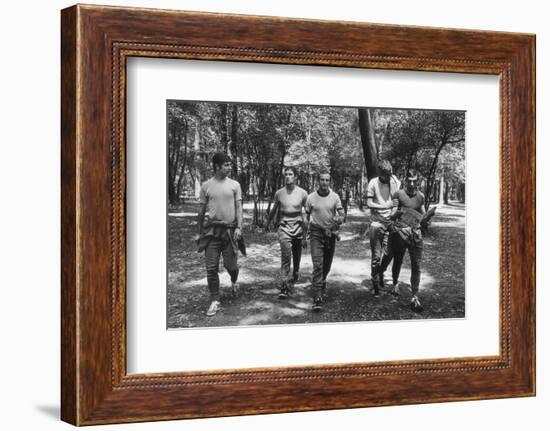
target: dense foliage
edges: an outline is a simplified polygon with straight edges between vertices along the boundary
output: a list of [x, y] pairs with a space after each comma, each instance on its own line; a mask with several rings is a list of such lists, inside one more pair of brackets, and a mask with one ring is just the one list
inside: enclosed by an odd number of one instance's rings
[[316, 173], [325, 168], [330, 170], [333, 181], [333, 189], [343, 196], [347, 193], [362, 207], [363, 193], [367, 180], [377, 175], [376, 164], [380, 158], [391, 161], [396, 176], [403, 178], [408, 170], [416, 169], [422, 177], [421, 187], [427, 197], [426, 205], [442, 200], [455, 199], [464, 201], [465, 167], [464, 141], [465, 137], [465, 113], [457, 111], [404, 110], [395, 109], [320, 107], [309, 106], [169, 101], [167, 106], [168, 124], [168, 193], [170, 204], [175, 205], [187, 198], [197, 197], [201, 182], [212, 176], [211, 157], [215, 151], [225, 151], [233, 160], [233, 178], [240, 182], [245, 199], [254, 201], [254, 223], [261, 224], [265, 205], [269, 206], [275, 191], [283, 185], [282, 167], [292, 165], [299, 170], [299, 185], [311, 192], [316, 186]]

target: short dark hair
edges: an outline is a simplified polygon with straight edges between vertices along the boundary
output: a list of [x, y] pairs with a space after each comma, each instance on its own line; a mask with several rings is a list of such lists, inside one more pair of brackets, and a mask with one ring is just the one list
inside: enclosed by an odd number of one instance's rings
[[283, 170], [283, 174], [290, 170], [290, 172], [291, 170], [296, 178], [297, 176], [297, 171], [295, 167], [293, 166], [285, 166]]
[[392, 167], [389, 161], [385, 160], [380, 160], [377, 165], [378, 169], [381, 174], [383, 173], [390, 174], [392, 173]]
[[221, 167], [221, 166], [227, 162], [231, 162], [231, 160], [229, 156], [222, 152], [217, 152], [213, 155], [212, 160], [212, 164], [215, 172], [216, 170], [216, 165]]
[[325, 169], [321, 169], [318, 174], [318, 178], [320, 179], [321, 175], [325, 175], [325, 174], [330, 176], [330, 171], [328, 169], [324, 168]]

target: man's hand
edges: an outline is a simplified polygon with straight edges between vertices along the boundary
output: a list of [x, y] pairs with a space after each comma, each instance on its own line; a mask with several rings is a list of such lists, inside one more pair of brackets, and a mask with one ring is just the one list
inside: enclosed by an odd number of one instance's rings
[[234, 239], [237, 241], [242, 238], [242, 232], [240, 228], [236, 228], [234, 232]]
[[403, 211], [398, 209], [395, 213], [390, 216], [390, 219], [393, 220], [397, 220], [403, 213]]

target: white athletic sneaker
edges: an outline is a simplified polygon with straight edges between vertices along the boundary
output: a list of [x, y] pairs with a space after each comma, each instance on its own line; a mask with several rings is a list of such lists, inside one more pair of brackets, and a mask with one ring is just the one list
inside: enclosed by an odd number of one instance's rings
[[411, 299], [411, 306], [412, 310], [418, 313], [419, 313], [423, 311], [423, 308], [417, 296], [415, 294]]
[[206, 316], [208, 316], [210, 317], [215, 315], [220, 309], [220, 302], [216, 300], [215, 300], [213, 301], [212, 301], [207, 312], [206, 311]]
[[232, 293], [233, 296], [235, 297], [239, 294], [240, 288], [239, 284], [237, 283], [232, 283], [231, 289]]

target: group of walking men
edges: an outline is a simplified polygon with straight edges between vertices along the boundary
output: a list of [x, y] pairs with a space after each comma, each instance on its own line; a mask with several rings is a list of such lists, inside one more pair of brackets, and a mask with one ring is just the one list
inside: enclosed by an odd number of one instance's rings
[[[330, 271], [341, 226], [345, 219], [345, 212], [339, 196], [330, 189], [330, 173], [324, 172], [319, 173], [319, 189], [309, 194], [296, 184], [297, 173], [294, 167], [285, 167], [284, 172], [285, 186], [275, 193], [273, 205], [267, 219], [266, 226], [268, 231], [274, 217], [278, 219], [277, 233], [281, 251], [280, 289], [279, 298], [288, 298], [293, 292], [294, 284], [298, 281], [302, 249], [307, 247], [309, 241], [313, 270], [312, 275], [313, 311], [320, 311], [325, 300], [327, 277]], [[369, 230], [371, 253], [371, 269], [372, 291], [377, 297], [384, 286], [384, 273], [392, 260], [393, 295], [399, 295], [398, 279], [404, 255], [408, 249], [411, 262], [411, 307], [418, 312], [422, 310], [418, 295], [423, 244], [420, 226], [424, 212], [424, 195], [417, 190], [418, 178], [414, 173], [407, 173], [405, 188], [401, 189], [400, 181], [392, 174], [390, 162], [382, 161], [378, 164], [379, 176], [369, 181], [366, 195], [372, 221]], [[213, 157], [214, 176], [202, 185], [200, 191], [200, 206], [198, 218], [199, 231], [198, 244], [200, 252], [204, 251], [208, 286], [211, 298], [211, 303], [206, 314], [213, 317], [220, 309], [220, 284], [218, 274], [220, 255], [223, 255], [224, 266], [231, 278], [231, 288], [234, 295], [238, 294], [238, 250], [243, 251], [242, 236], [243, 211], [242, 206], [242, 193], [239, 183], [229, 178], [233, 165], [229, 157], [223, 153], [216, 153]]]

